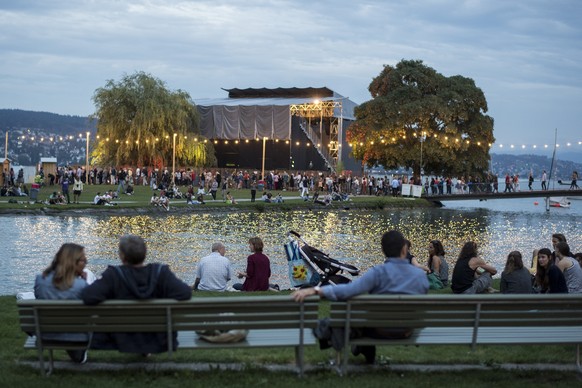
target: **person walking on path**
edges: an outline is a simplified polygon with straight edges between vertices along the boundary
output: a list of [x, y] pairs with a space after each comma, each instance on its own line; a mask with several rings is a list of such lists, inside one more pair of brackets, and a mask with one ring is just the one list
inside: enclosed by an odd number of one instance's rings
[[542, 190], [547, 190], [547, 174], [545, 170], [544, 169], [542, 175], [541, 180], [541, 184]]
[[571, 184], [569, 190], [579, 189], [579, 187], [577, 184], [578, 175], [577, 171], [573, 171], [572, 175], [572, 179]]
[[504, 193], [507, 192], [511, 192], [512, 190], [512, 180], [508, 172], [505, 177], [505, 186]]

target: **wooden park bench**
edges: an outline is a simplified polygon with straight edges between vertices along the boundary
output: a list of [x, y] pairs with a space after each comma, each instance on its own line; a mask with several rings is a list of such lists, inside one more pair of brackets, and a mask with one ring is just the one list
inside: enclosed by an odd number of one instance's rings
[[[345, 329], [341, 371], [346, 374], [351, 345], [470, 345], [473, 350], [478, 345], [525, 345], [566, 344], [576, 345], [576, 365], [580, 370], [580, 346], [582, 342], [582, 294], [527, 295], [371, 295], [359, 296], [345, 302], [332, 302], [330, 316], [332, 327]], [[412, 336], [404, 339], [349, 338], [350, 330], [363, 328], [413, 328]]]
[[[87, 306], [76, 300], [21, 300], [17, 301], [21, 330], [32, 335], [25, 341], [25, 348], [37, 349], [40, 368], [43, 374], [51, 374], [54, 368], [53, 350], [80, 349], [88, 349], [89, 343], [72, 346], [68, 342], [42, 340], [42, 333], [153, 332], [165, 332], [170, 339], [173, 332], [178, 332], [178, 349], [215, 348], [294, 347], [296, 364], [301, 375], [304, 370], [304, 346], [316, 344], [311, 329], [317, 325], [318, 315], [318, 301], [314, 299], [299, 303], [293, 301], [289, 296], [235, 296], [194, 298], [187, 301], [179, 301], [164, 299], [142, 301], [130, 300], [110, 300], [95, 306]], [[232, 343], [212, 343], [201, 340], [195, 332], [215, 329], [226, 330], [249, 330], [249, 334], [244, 341]], [[45, 367], [44, 350], [48, 351], [48, 373]], [[173, 352], [171, 346], [167, 352], [170, 358]]]

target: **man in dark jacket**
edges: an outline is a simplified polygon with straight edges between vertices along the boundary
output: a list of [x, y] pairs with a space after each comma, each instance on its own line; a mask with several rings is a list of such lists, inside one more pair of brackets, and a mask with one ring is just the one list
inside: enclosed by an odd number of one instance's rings
[[[143, 299], [170, 298], [178, 300], [186, 300], [191, 298], [192, 294], [191, 288], [172, 273], [168, 266], [157, 263], [144, 265], [147, 250], [145, 242], [140, 236], [126, 235], [120, 238], [119, 247], [119, 255], [122, 265], [118, 266], [109, 266], [97, 281], [83, 289], [82, 298], [85, 304], [94, 305], [109, 299]], [[164, 352], [168, 350], [168, 339], [166, 333], [94, 333], [91, 348], [96, 349], [116, 349], [122, 352], [146, 354]], [[172, 343], [173, 349], [177, 349], [177, 336], [174, 332]]]

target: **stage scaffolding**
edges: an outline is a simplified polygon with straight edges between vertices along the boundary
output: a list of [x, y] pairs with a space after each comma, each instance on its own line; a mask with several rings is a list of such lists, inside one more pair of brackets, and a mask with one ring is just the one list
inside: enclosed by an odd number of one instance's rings
[[[339, 161], [341, 163], [341, 146], [343, 135], [342, 131], [343, 127], [343, 112], [341, 100], [325, 100], [309, 103], [293, 104], [289, 105], [290, 111], [290, 116], [296, 116], [304, 119], [306, 123], [302, 123], [301, 128], [307, 136], [331, 169], [335, 170]], [[324, 118], [329, 120], [330, 125], [329, 128], [330, 132], [327, 144], [323, 142], [327, 139], [324, 135], [323, 126]], [[311, 119], [319, 119], [319, 131], [315, 130], [311, 123]], [[339, 110], [339, 117], [334, 113]]]

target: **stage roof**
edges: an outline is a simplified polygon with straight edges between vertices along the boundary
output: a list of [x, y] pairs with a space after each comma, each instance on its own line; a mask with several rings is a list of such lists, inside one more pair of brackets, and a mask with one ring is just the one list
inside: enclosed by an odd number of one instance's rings
[[354, 109], [358, 104], [325, 87], [321, 88], [283, 88], [269, 89], [265, 88], [255, 89], [222, 89], [228, 92], [230, 97], [210, 99], [199, 99], [193, 100], [201, 114], [200, 128], [203, 135], [210, 138], [231, 139], [247, 139], [267, 137], [273, 139], [289, 139], [291, 128], [290, 105], [312, 104], [318, 101], [341, 101], [341, 108], [335, 107], [333, 116], [349, 120], [354, 120]]
[[222, 89], [229, 93], [229, 98], [317, 98], [332, 97], [334, 96], [334, 92], [326, 87], [314, 88], [315, 87], [301, 88], [291, 87], [293, 88], [276, 88], [272, 89], [266, 88], [254, 88], [240, 89], [236, 88], [230, 89]]

